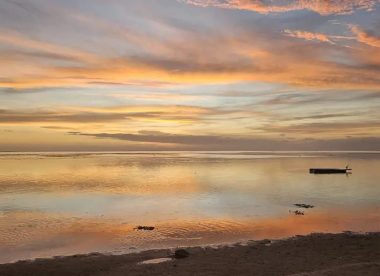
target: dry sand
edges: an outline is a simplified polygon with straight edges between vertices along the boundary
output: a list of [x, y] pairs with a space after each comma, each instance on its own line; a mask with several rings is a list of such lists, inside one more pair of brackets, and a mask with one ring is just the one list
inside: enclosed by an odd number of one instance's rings
[[266, 241], [250, 242], [246, 245], [237, 245], [232, 247], [210, 248], [189, 248], [190, 256], [184, 259], [173, 260], [156, 264], [139, 264], [140, 262], [156, 258], [164, 258], [173, 253], [169, 250], [162, 250], [148, 251], [136, 254], [116, 255], [104, 255], [96, 253], [85, 255], [78, 255], [66, 257], [58, 257], [50, 259], [38, 259], [34, 261], [21, 261], [16, 263], [0, 265], [0, 275], [4, 276], [11, 275], [95, 275], [298, 275], [380, 275], [380, 233], [372, 233], [363, 235], [348, 233], [340, 234], [313, 234], [306, 236], [300, 236], [284, 240], [273, 242]]

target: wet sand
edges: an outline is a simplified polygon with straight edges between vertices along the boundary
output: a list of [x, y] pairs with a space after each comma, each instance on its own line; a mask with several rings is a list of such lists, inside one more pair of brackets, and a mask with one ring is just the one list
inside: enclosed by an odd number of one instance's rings
[[4, 276], [11, 275], [143, 275], [380, 275], [380, 233], [359, 234], [347, 233], [339, 234], [313, 234], [305, 236], [299, 236], [284, 240], [274, 241], [265, 240], [261, 241], [251, 241], [246, 245], [227, 246], [216, 248], [208, 247], [204, 248], [198, 247], [186, 249], [190, 253], [189, 257], [182, 259], [176, 259], [154, 264], [139, 264], [145, 261], [158, 258], [166, 258], [173, 254], [173, 250], [154, 250], [134, 254], [118, 255], [106, 255], [95, 253], [84, 255], [77, 255], [66, 257], [57, 257], [50, 259], [39, 259], [32, 261], [20, 261], [15, 263], [0, 265], [0, 275]]

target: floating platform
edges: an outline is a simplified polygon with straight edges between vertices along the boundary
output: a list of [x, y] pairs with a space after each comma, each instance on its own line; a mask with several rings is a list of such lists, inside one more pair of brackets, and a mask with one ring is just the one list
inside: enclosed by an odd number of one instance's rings
[[347, 168], [342, 169], [334, 168], [310, 168], [309, 171], [310, 174], [344, 174], [351, 173], [351, 170], [353, 169]]

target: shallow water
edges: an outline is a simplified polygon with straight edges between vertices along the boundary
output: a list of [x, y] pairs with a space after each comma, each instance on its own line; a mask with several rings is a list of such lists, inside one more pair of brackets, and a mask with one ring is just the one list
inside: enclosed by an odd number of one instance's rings
[[[380, 231], [380, 153], [277, 152], [165, 152], [157, 153], [142, 152], [138, 153], [35, 153], [31, 154], [15, 153], [0, 154], [0, 263], [24, 259], [93, 252], [125, 253], [147, 249], [238, 242], [250, 239], [279, 238], [314, 232], [367, 231]], [[344, 167], [348, 162], [353, 169], [353, 175], [310, 175], [307, 170], [311, 167]], [[296, 211], [295, 202], [316, 205], [311, 209], [304, 209], [305, 216], [296, 216], [288, 211]], [[137, 231], [133, 229], [139, 225], [155, 226], [154, 231]]]
[[139, 264], [141, 265], [148, 264], [157, 264], [170, 261], [174, 260], [171, 258], [155, 258], [157, 259], [152, 259], [140, 262]]

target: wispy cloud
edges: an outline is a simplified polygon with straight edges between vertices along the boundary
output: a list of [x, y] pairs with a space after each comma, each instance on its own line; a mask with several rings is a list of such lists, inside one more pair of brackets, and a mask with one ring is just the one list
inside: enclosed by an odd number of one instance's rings
[[[26, 37], [22, 34], [12, 31], [8, 30], [0, 29], [0, 43], [2, 44], [14, 46], [18, 48], [26, 49], [29, 51], [24, 53], [25, 55], [34, 56], [38, 56], [42, 57], [66, 59], [70, 61], [75, 60], [84, 62], [98, 60], [99, 58], [98, 56], [82, 50], [71, 48], [60, 45]], [[21, 51], [19, 53], [23, 54]]]
[[[163, 56], [159, 57], [160, 53], [135, 56], [129, 56], [111, 58], [107, 57], [89, 58], [85, 55], [77, 54], [84, 61], [79, 65], [75, 66], [63, 64], [56, 65], [52, 64], [47, 65], [35, 63], [31, 60], [11, 60], [8, 68], [20, 68], [20, 70], [2, 70], [4, 78], [0, 82], [0, 87], [19, 89], [46, 87], [86, 87], [99, 84], [114, 83], [128, 85], [139, 83], [148, 85], [164, 83], [175, 85], [203, 83], [224, 83], [244, 81], [261, 81], [285, 83], [297, 86], [354, 87], [364, 87], [371, 88], [380, 86], [380, 81], [373, 73], [373, 67], [366, 68], [364, 64], [359, 68], [328, 61], [322, 55], [329, 51], [322, 46], [308, 49], [301, 45], [275, 37], [271, 38], [257, 36], [239, 39], [230, 34], [223, 38], [209, 34], [209, 38], [205, 40], [200, 36], [185, 37], [182, 43], [190, 45], [187, 50], [178, 52], [175, 48], [175, 44], [167, 44], [174, 49], [170, 56]], [[331, 42], [331, 39], [323, 35], [297, 31], [295, 32], [287, 31], [288, 35], [317, 40]], [[267, 38], [278, 42], [265, 49]], [[351, 81], [359, 72], [362, 76], [360, 81]], [[219, 49], [214, 52], [208, 49]]]
[[93, 133], [69, 132], [70, 135], [87, 136], [103, 139], [112, 139], [135, 142], [161, 144], [169, 144], [173, 146], [178, 145], [184, 148], [190, 149], [225, 150], [282, 150], [290, 148], [302, 150], [326, 150], [330, 149], [341, 150], [351, 150], [354, 148], [358, 150], [370, 150], [377, 149], [380, 145], [380, 138], [371, 137], [361, 138], [349, 138], [325, 140], [310, 139], [304, 140], [295, 140], [248, 137], [240, 136], [206, 135], [191, 135], [175, 134], [153, 131], [142, 131], [136, 134], [128, 133]]
[[370, 45], [368, 46], [379, 47], [380, 49], [380, 35], [376, 35], [375, 33], [370, 31], [366, 31], [360, 28], [359, 26], [355, 25], [351, 25], [351, 30], [356, 36], [358, 41], [365, 44]]
[[17, 111], [15, 110], [0, 110], [0, 124], [7, 125], [28, 124], [32, 124], [44, 126], [53, 123], [73, 123], [81, 124], [105, 122], [126, 121], [133, 120], [164, 121], [182, 123], [188, 123], [201, 120], [206, 116], [226, 114], [221, 110], [210, 108], [205, 108], [193, 106], [165, 106], [121, 106], [104, 108], [96, 107], [88, 107], [68, 108], [60, 110], [39, 110], [33, 109]]
[[248, 10], [254, 11], [260, 13], [276, 13], [300, 10], [310, 10], [318, 13], [322, 15], [339, 14], [343, 14], [352, 13], [355, 9], [372, 10], [379, 1], [377, 0], [335, 0], [331, 1], [319, 0], [284, 0], [276, 1], [254, 0], [180, 0], [190, 4], [205, 7], [213, 6], [213, 7]]
[[334, 44], [334, 42], [330, 40], [329, 36], [325, 35], [326, 34], [307, 32], [308, 31], [292, 30], [286, 29], [284, 31], [287, 36], [304, 39], [307, 40], [314, 40], [331, 43], [332, 44]]
[[370, 135], [380, 136], [380, 122], [373, 122], [369, 121], [365, 122], [358, 122], [347, 121], [343, 122], [322, 122], [304, 123], [281, 125], [268, 125], [260, 129], [266, 133], [290, 133], [295, 136], [299, 135], [304, 136], [310, 136], [315, 134], [320, 136], [328, 138], [345, 136], [354, 135], [363, 135], [363, 133], [371, 133]]
[[[75, 10], [60, 9], [56, 8], [52, 12], [61, 12], [71, 19], [71, 29], [84, 29], [88, 34], [95, 33], [106, 38], [99, 42], [98, 38], [89, 35], [88, 39], [95, 42], [94, 47], [85, 43], [73, 46], [65, 41], [60, 43], [48, 36], [42, 36], [4, 28], [0, 30], [0, 44], [5, 47], [0, 53], [0, 75], [0, 87], [12, 89], [24, 89], [50, 87], [88, 87], [100, 85], [110, 85], [171, 86], [213, 83], [226, 83], [246, 81], [257, 81], [288, 84], [296, 86], [351, 87], [373, 88], [379, 86], [380, 82], [373, 72], [373, 64], [366, 64], [366, 59], [346, 49], [339, 49], [350, 64], [360, 64], [360, 68], [337, 62], [338, 60], [325, 58], [333, 51], [335, 41], [346, 37], [337, 35], [333, 36], [319, 32], [285, 29], [286, 37], [273, 30], [273, 26], [268, 25], [258, 26], [239, 26], [238, 31], [233, 32], [224, 25], [225, 31], [216, 31], [212, 29], [200, 29], [185, 22], [178, 24], [159, 18], [147, 27], [141, 28], [131, 28], [126, 25]], [[219, 4], [223, 6], [233, 3], [239, 5], [240, 1], [206, 1], [205, 5]], [[299, 38], [303, 40], [327, 42], [319, 45], [307, 46], [295, 38]], [[361, 35], [362, 40], [377, 46], [375, 37]], [[247, 4], [269, 6], [266, 2], [242, 1]], [[65, 29], [68, 42], [77, 35]], [[361, 1], [351, 7], [371, 6]], [[163, 28], [169, 35], [160, 35], [157, 29]], [[358, 81], [352, 79], [359, 74], [363, 77]], [[348, 5], [345, 0], [338, 5]], [[308, 5], [306, 1], [296, 5]], [[290, 6], [284, 2], [280, 6]], [[324, 1], [317, 5], [324, 6]]]

